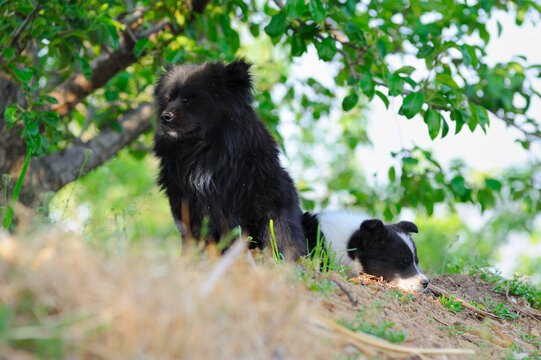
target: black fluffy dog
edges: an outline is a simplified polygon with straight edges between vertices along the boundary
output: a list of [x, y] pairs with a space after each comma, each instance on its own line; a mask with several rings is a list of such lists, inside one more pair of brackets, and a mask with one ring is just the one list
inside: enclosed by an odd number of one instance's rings
[[[278, 249], [290, 261], [306, 254], [306, 244], [301, 224], [302, 215], [295, 186], [291, 178], [279, 163], [277, 144], [251, 106], [252, 98], [252, 82], [248, 64], [241, 58], [227, 65], [221, 62], [208, 63], [198, 66], [172, 66], [159, 78], [155, 91], [155, 96], [158, 103], [158, 118], [154, 140], [154, 150], [160, 161], [159, 183], [169, 199], [172, 213], [180, 232], [185, 233], [188, 225], [194, 237], [199, 239], [203, 218], [208, 217], [209, 235], [216, 241], [239, 224], [254, 240], [252, 247], [269, 247], [271, 237], [269, 221], [273, 220]], [[189, 224], [184, 224], [188, 215], [183, 213], [183, 203], [189, 206]]]

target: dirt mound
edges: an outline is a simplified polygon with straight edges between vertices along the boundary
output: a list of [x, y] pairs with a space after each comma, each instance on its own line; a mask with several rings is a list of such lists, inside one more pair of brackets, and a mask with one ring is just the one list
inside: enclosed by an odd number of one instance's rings
[[[361, 276], [359, 285], [348, 283], [336, 277], [332, 280], [341, 282], [341, 290], [335, 291], [322, 302], [321, 310], [326, 316], [337, 319], [343, 319], [342, 324], [361, 331], [371, 330], [390, 340], [399, 336], [404, 339], [401, 345], [428, 348], [443, 348], [472, 349], [476, 354], [470, 358], [541, 358], [541, 312], [531, 308], [526, 300], [494, 291], [494, 284], [483, 280], [477, 275], [445, 274], [432, 279], [433, 287], [440, 291], [429, 291], [424, 294], [407, 294]], [[381, 358], [393, 358], [393, 355], [379, 353]], [[381, 332], [382, 324], [386, 324], [387, 334]], [[444, 290], [445, 301], [441, 301], [441, 290]], [[459, 303], [464, 300], [469, 309]]]
[[[236, 251], [230, 250], [222, 257], [190, 248], [179, 256], [177, 244], [169, 248], [151, 243], [143, 248], [104, 252], [89, 248], [78, 238], [54, 231], [22, 239], [0, 234], [0, 359], [65, 358], [129, 359], [133, 358], [178, 359], [234, 358], [239, 359], [328, 359], [337, 358], [362, 359], [374, 356], [383, 359], [402, 357], [414, 359], [437, 358], [536, 358], [541, 344], [539, 313], [522, 299], [494, 291], [494, 285], [477, 276], [443, 275], [431, 281], [446, 296], [404, 293], [365, 276], [349, 282], [335, 272], [324, 275], [301, 266], [276, 265], [270, 257], [255, 257], [240, 247]], [[458, 299], [474, 304], [468, 310], [458, 303]]]

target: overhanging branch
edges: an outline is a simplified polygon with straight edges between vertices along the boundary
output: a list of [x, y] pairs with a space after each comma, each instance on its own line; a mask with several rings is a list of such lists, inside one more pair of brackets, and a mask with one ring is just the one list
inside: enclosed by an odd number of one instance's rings
[[147, 103], [141, 105], [135, 110], [126, 113], [120, 121], [121, 132], [110, 129], [104, 129], [96, 136], [87, 142], [74, 144], [66, 149], [40, 157], [32, 157], [30, 168], [26, 176], [20, 199], [22, 203], [28, 206], [36, 205], [38, 198], [38, 194], [49, 191], [57, 191], [67, 184], [101, 165], [138, 137], [152, 128], [151, 119], [153, 115], [152, 105]]

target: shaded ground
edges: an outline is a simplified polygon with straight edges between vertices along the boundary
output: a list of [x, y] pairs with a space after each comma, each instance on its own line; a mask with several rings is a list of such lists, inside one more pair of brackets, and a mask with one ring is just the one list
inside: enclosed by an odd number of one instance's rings
[[89, 248], [79, 239], [61, 232], [49, 231], [43, 234], [15, 238], [0, 234], [0, 352], [2, 359], [64, 358], [103, 359], [363, 359], [373, 358], [392, 359], [399, 357], [414, 359], [463, 359], [539, 358], [541, 314], [522, 299], [493, 291], [494, 285], [478, 276], [444, 275], [432, 279], [432, 283], [445, 291], [447, 297], [461, 298], [506, 319], [481, 318], [477, 312], [463, 308], [449, 299], [446, 306], [431, 292], [419, 295], [403, 293], [364, 276], [349, 283], [337, 274], [322, 275], [299, 266], [275, 265], [272, 259], [241, 251], [228, 251], [224, 257], [192, 248], [179, 257], [177, 246], [148, 244], [145, 248], [107, 251]]

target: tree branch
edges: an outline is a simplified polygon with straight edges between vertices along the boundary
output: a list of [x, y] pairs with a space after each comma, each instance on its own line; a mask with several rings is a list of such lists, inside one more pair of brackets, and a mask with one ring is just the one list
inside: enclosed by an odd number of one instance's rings
[[29, 23], [33, 20], [40, 8], [41, 4], [37, 3], [33, 10], [30, 13], [26, 18], [21, 26], [11, 34], [11, 40], [9, 44], [12, 46], [17, 42], [19, 37]]
[[[169, 24], [169, 20], [162, 20], [149, 29], [143, 29], [138, 32], [126, 31], [123, 37], [123, 42], [119, 48], [93, 65], [91, 78], [88, 80], [81, 74], [75, 74], [58, 87], [49, 94], [58, 100], [58, 104], [51, 106], [51, 109], [56, 112], [61, 116], [65, 116], [74, 109], [74, 107], [86, 97], [97, 89], [102, 87], [114, 76], [118, 73], [134, 63], [138, 60], [133, 51], [137, 40], [148, 37], [161, 31]], [[192, 9], [196, 12], [201, 13], [211, 0], [192, 1]], [[183, 27], [172, 34], [175, 35], [183, 31]]]
[[49, 191], [57, 191], [67, 184], [101, 165], [134, 140], [140, 135], [152, 129], [151, 119], [153, 115], [152, 104], [144, 103], [136, 109], [126, 113], [119, 122], [122, 129], [121, 133], [111, 129], [103, 129], [99, 135], [84, 143], [77, 143], [65, 149], [40, 157], [32, 157], [31, 165], [25, 179], [19, 201], [28, 206], [37, 206], [39, 200], [38, 194]]

